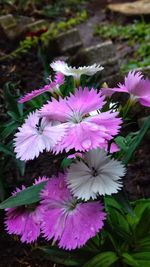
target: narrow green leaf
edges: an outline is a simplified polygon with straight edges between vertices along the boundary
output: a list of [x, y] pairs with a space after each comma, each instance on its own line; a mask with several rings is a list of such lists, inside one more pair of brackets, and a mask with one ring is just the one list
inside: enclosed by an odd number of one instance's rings
[[115, 142], [123, 151], [127, 151], [128, 148], [126, 142], [126, 140], [123, 136], [119, 136], [115, 138]]
[[68, 158], [64, 158], [61, 163], [61, 168], [65, 169], [64, 170], [69, 167], [72, 162], [72, 159]]
[[14, 122], [10, 125], [5, 127], [3, 131], [1, 133], [1, 137], [5, 139], [6, 138], [10, 135], [14, 133], [19, 126], [19, 124], [15, 122]]
[[127, 253], [123, 253], [122, 255], [123, 259], [123, 262], [129, 265], [129, 266], [138, 267], [142, 267], [144, 266], [140, 266], [136, 260], [129, 254]]
[[13, 89], [14, 89], [15, 85], [10, 83], [9, 81], [6, 85], [5, 83], [4, 94], [4, 96], [6, 101], [8, 105], [8, 108], [9, 110], [14, 112], [15, 113], [17, 114], [15, 115], [20, 115], [20, 112], [19, 112], [17, 100], [15, 98], [11, 93], [10, 90]]
[[149, 208], [147, 207], [142, 214], [142, 215], [135, 229], [135, 234], [138, 239], [146, 237], [146, 236], [150, 230], [150, 206]]
[[5, 145], [1, 143], [0, 144], [0, 152], [2, 152], [7, 155], [12, 156], [14, 157], [14, 153]]
[[24, 176], [26, 164], [27, 163], [18, 159], [15, 159], [15, 161], [19, 170], [19, 171], [22, 177], [23, 176]]
[[150, 267], [150, 252], [140, 252], [132, 254], [132, 257], [137, 261], [139, 265], [137, 266], [142, 267]]
[[45, 258], [49, 258], [52, 261], [59, 264], [59, 263], [68, 266], [81, 266], [81, 263], [83, 263], [83, 258], [81, 261], [81, 257], [80, 257], [74, 252], [70, 252], [64, 251], [60, 249], [51, 247], [37, 247], [45, 253], [47, 257]]
[[137, 242], [138, 250], [141, 252], [150, 252], [150, 235], [149, 233], [146, 237], [138, 241]]
[[45, 186], [46, 182], [42, 182], [42, 183], [28, 187], [28, 188], [20, 192], [19, 192], [14, 196], [12, 196], [7, 199], [0, 204], [0, 209], [12, 208], [13, 207], [24, 205], [35, 203], [39, 201], [40, 199], [40, 195], [39, 197], [40, 192], [43, 188]]
[[112, 251], [107, 251], [109, 252], [104, 252], [97, 255], [90, 260], [82, 266], [85, 267], [108, 267], [110, 266], [118, 260], [118, 257], [116, 253]]
[[150, 115], [144, 123], [140, 131], [139, 130], [139, 134], [136, 137], [134, 142], [133, 143], [129, 148], [130, 149], [128, 149], [123, 161], [125, 163], [123, 164], [128, 164], [128, 163], [132, 156], [134, 152], [140, 144], [144, 136], [150, 127]]

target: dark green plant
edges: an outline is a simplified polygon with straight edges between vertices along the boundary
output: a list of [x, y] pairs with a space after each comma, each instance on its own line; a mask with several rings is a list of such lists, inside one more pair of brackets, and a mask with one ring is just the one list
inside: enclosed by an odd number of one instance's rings
[[[123, 193], [115, 196], [104, 196], [104, 203], [107, 214], [107, 220], [104, 228], [101, 233], [87, 242], [86, 246], [80, 249], [70, 252], [59, 249], [53, 245], [35, 248], [45, 252], [45, 257], [57, 263], [63, 264], [67, 266], [90, 267], [110, 267], [108, 266], [117, 267], [126, 267], [130, 266], [137, 267], [149, 267], [150, 260], [150, 256], [149, 252], [150, 248], [150, 200], [142, 199], [129, 203]], [[125, 164], [127, 165], [146, 133], [150, 127], [150, 117], [148, 117], [140, 131], [125, 138], [121, 137], [116, 140], [121, 149], [121, 156]], [[16, 196], [11, 196], [0, 204], [0, 209], [4, 209], [22, 205], [26, 205], [38, 202], [40, 192], [46, 183], [44, 182], [34, 186], [32, 186], [16, 194]], [[62, 168], [66, 168], [68, 166], [69, 162], [64, 160]]]
[[19, 104], [18, 102], [18, 98], [20, 95], [20, 91], [18, 88], [18, 84], [13, 84], [9, 82], [4, 85], [3, 91], [4, 93], [4, 109], [8, 111], [7, 112], [3, 114], [3, 119], [1, 119], [0, 130], [0, 159], [1, 157], [0, 164], [0, 200], [2, 201], [4, 198], [5, 194], [7, 194], [7, 190], [6, 190], [8, 185], [6, 183], [5, 175], [9, 169], [13, 168], [13, 170], [16, 170], [17, 176], [23, 176], [25, 171], [25, 162], [21, 161], [18, 159], [16, 159], [16, 156], [14, 152], [13, 141], [14, 135], [17, 130], [19, 126], [21, 126], [25, 118], [28, 114], [30, 111], [34, 110], [39, 107], [43, 102], [44, 104], [45, 97], [44, 96], [40, 96], [33, 100], [28, 104], [28, 108], [26, 108], [23, 104]]

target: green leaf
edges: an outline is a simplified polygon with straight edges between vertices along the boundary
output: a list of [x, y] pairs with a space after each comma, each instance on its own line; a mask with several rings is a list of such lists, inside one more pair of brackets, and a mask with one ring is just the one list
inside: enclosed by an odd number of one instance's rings
[[82, 266], [85, 267], [108, 267], [110, 266], [118, 260], [118, 257], [116, 253], [112, 251], [107, 251], [109, 252], [104, 252], [97, 255], [90, 260]]
[[124, 213], [122, 207], [119, 202], [116, 201], [114, 197], [110, 196], [105, 196], [104, 199], [105, 203], [105, 207], [108, 212], [109, 212], [110, 208], [114, 208], [118, 210], [122, 213]]
[[0, 152], [2, 152], [7, 155], [12, 156], [14, 157], [14, 153], [5, 145], [1, 143], [0, 144]]
[[123, 136], [119, 136], [115, 138], [115, 142], [123, 151], [127, 151], [127, 149], [128, 149], [126, 140]]
[[146, 237], [146, 236], [150, 230], [150, 206], [149, 208], [147, 207], [142, 214], [142, 215], [135, 229], [135, 234], [138, 239]]
[[6, 101], [8, 105], [8, 109], [13, 112], [17, 114], [16, 115], [20, 116], [20, 110], [18, 108], [18, 103], [15, 98], [11, 93], [10, 90], [15, 88], [15, 85], [10, 82], [9, 82], [5, 84], [4, 92], [4, 96]]
[[65, 169], [64, 170], [69, 167], [72, 162], [72, 159], [68, 158], [64, 158], [61, 163], [61, 168]]
[[23, 176], [24, 176], [26, 164], [27, 163], [18, 159], [15, 159], [15, 161], [19, 170], [19, 171], [22, 177]]
[[144, 266], [140, 266], [136, 260], [129, 254], [127, 253], [123, 253], [122, 255], [123, 259], [123, 262], [129, 265], [129, 266], [138, 267], [142, 267]]
[[139, 133], [136, 137], [133, 143], [129, 148], [130, 149], [128, 149], [123, 161], [125, 163], [123, 164], [128, 164], [129, 160], [131, 159], [134, 152], [140, 144], [144, 136], [150, 127], [150, 115], [144, 123], [140, 131], [139, 132]]
[[142, 267], [150, 267], [150, 252], [138, 252], [140, 253], [136, 253], [132, 254], [132, 257], [137, 261], [139, 265], [137, 266]]
[[7, 126], [6, 125], [4, 129], [1, 133], [1, 137], [5, 139], [10, 135], [14, 133], [19, 126], [19, 124], [15, 122], [11, 122], [13, 123]]
[[43, 188], [45, 186], [46, 182], [42, 182], [42, 183], [28, 187], [29, 188], [22, 190], [24, 191], [19, 192], [14, 196], [12, 196], [7, 199], [0, 204], [0, 209], [12, 208], [13, 207], [24, 205], [35, 203], [39, 201], [40, 199], [40, 195], [39, 197], [40, 192]]
[[148, 234], [147, 237], [146, 237], [142, 239], [137, 242], [138, 250], [138, 251], [143, 252], [144, 251], [145, 252], [149, 252], [150, 250], [150, 234]]
[[68, 252], [57, 248], [49, 247], [37, 247], [41, 250], [47, 254], [47, 258], [54, 262], [60, 264], [58, 263], [68, 266], [81, 266], [81, 263], [85, 262], [83, 261], [85, 260], [80, 258], [77, 253], [73, 252]]

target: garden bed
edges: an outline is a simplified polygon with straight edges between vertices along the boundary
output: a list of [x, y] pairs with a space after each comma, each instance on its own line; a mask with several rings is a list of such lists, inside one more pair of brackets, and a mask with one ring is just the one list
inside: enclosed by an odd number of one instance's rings
[[[29, 53], [20, 58], [8, 59], [2, 62], [2, 76], [0, 88], [0, 100], [1, 102], [0, 107], [2, 115], [2, 120], [3, 122], [7, 121], [5, 101], [3, 91], [3, 85], [10, 82], [19, 88], [20, 94], [23, 95], [26, 91], [30, 91], [44, 84], [43, 76], [46, 76], [47, 72], [48, 60], [44, 61], [42, 56], [38, 53], [36, 49], [32, 49]], [[32, 246], [28, 245], [22, 245], [16, 237], [9, 236], [5, 231], [3, 221], [4, 213], [1, 213], [0, 227], [1, 231], [0, 240], [0, 256], [1, 258], [0, 267], [8, 267], [12, 266], [17, 267], [31, 267], [35, 266], [40, 267], [60, 267], [63, 265], [50, 263], [50, 261], [42, 258], [39, 250], [36, 250], [36, 244]], [[128, 171], [124, 179], [124, 188], [126, 196], [132, 201], [142, 198], [150, 198], [150, 188], [148, 187], [150, 172], [149, 162], [150, 160], [150, 146], [148, 137], [145, 137], [142, 143], [136, 152], [128, 168]], [[52, 175], [57, 173], [57, 170], [60, 166], [59, 160], [54, 160], [54, 165], [50, 163], [52, 162], [50, 157], [46, 152], [37, 159], [38, 160], [29, 161], [26, 166], [24, 177], [21, 176], [11, 164], [10, 168], [5, 172], [6, 194], [6, 198], [15, 188], [17, 183], [18, 187], [23, 184], [30, 186], [35, 178], [45, 175], [49, 177]], [[93, 21], [93, 30], [96, 25], [94, 23], [104, 22], [107, 24], [116, 21], [115, 16], [103, 10], [107, 1], [89, 1], [88, 5], [86, 5], [89, 15], [89, 22], [95, 12], [100, 17]], [[130, 49], [127, 42], [123, 42], [115, 36], [115, 44], [121, 61], [123, 57], [126, 57], [125, 62], [126, 64], [131, 55], [137, 50], [136, 44]], [[10, 42], [8, 46], [8, 40], [4, 37], [1, 41], [2, 48], [1, 52], [9, 53], [10, 52], [17, 47], [16, 43]], [[138, 116], [149, 115], [150, 113], [148, 109], [144, 108], [139, 113], [135, 114], [135, 122], [133, 126], [130, 130], [135, 131], [139, 130], [138, 121]], [[89, 37], [86, 36], [84, 43], [88, 42], [88, 45], [92, 45], [93, 43], [98, 44], [100, 39], [96, 36], [93, 36], [93, 41], [91, 38], [91, 33], [89, 33]], [[35, 16], [35, 18], [43, 18], [43, 16], [36, 11], [32, 12], [32, 7], [29, 14], [27, 10], [20, 14], [25, 15]], [[88, 30], [88, 26], [87, 22], [84, 22], [81, 27], [83, 33]], [[68, 18], [72, 16], [71, 12], [64, 10], [64, 16]], [[121, 21], [128, 24], [128, 18], [120, 18]], [[38, 245], [46, 245], [42, 239], [38, 243]], [[50, 19], [54, 20], [54, 14], [52, 14]], [[11, 92], [16, 95], [15, 89]], [[113, 2], [126, 2], [117, 0]], [[10, 10], [15, 14], [16, 10]], [[101, 36], [103, 41], [105, 36]], [[51, 60], [54, 58], [51, 55]], [[78, 25], [80, 31], [80, 24], [79, 26]]]

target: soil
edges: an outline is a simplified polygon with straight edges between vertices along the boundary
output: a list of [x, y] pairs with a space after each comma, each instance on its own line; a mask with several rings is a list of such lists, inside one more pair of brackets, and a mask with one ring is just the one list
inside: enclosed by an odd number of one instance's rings
[[[2, 85], [9, 81], [20, 83], [19, 84], [19, 88], [23, 91], [31, 91], [32, 89], [39, 88], [43, 81], [44, 66], [40, 58], [34, 50], [29, 55], [24, 57], [20, 60], [15, 60], [2, 63], [0, 93], [0, 106], [4, 105], [3, 92]], [[38, 252], [33, 249], [34, 247], [22, 244], [12, 236], [9, 236], [5, 231], [3, 221], [4, 215], [1, 211], [0, 226], [1, 231], [0, 238], [0, 267], [61, 267], [60, 265], [54, 264], [49, 261], [43, 259]], [[134, 200], [140, 198], [146, 198], [150, 197], [150, 187], [148, 187], [150, 172], [150, 142], [145, 138], [139, 149], [136, 152], [132, 161], [128, 167], [128, 172], [124, 179], [125, 190], [130, 200]], [[96, 37], [93, 37], [93, 28], [95, 24], [105, 21], [109, 21], [119, 19], [110, 14], [108, 14], [105, 9], [106, 3], [119, 2], [126, 2], [126, 0], [113, 0], [111, 1], [101, 0], [90, 1], [88, 5], [88, 9], [91, 15], [88, 21], [79, 26], [78, 25], [85, 46], [93, 45], [99, 43], [100, 39]], [[22, 184], [24, 180], [26, 185], [30, 185], [34, 178], [44, 175], [50, 176], [56, 172], [58, 168], [59, 163], [56, 159], [54, 166], [49, 156], [45, 153], [35, 160], [31, 162], [27, 163], [25, 178], [20, 178], [17, 180], [18, 184]], [[9, 183], [9, 191], [13, 189], [16, 182], [16, 171], [10, 169], [6, 175], [6, 179]], [[1, 52], [6, 51], [7, 46], [7, 52], [12, 51], [17, 44], [10, 44], [5, 38], [1, 38], [0, 44], [2, 48]], [[127, 47], [121, 48], [120, 54], [126, 55], [127, 51]], [[126, 20], [126, 18], [121, 18], [121, 20]]]

